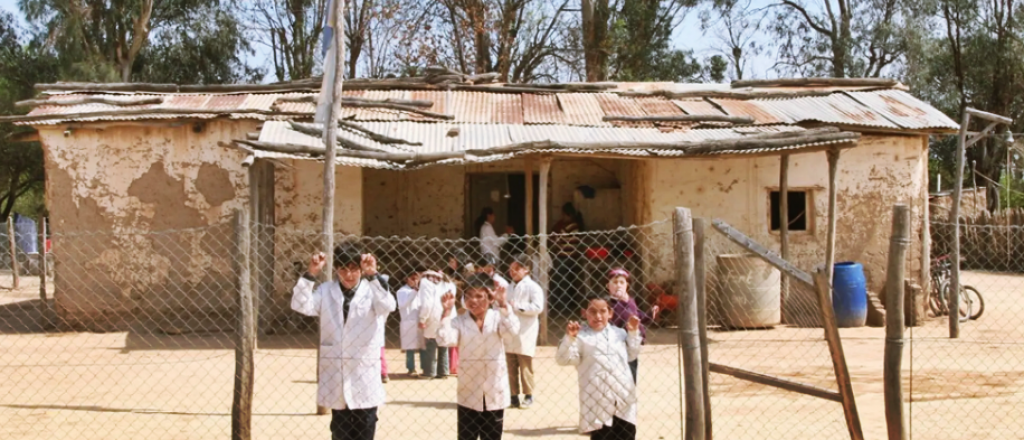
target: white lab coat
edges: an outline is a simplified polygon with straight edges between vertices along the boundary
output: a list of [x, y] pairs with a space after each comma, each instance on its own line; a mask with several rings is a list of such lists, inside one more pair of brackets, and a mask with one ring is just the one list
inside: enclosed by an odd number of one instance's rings
[[508, 281], [496, 272], [492, 274], [492, 278], [497, 286], [503, 287], [504, 288], [505, 288], [507, 292], [510, 285]]
[[397, 301], [401, 319], [400, 322], [400, 328], [401, 350], [418, 350], [426, 348], [423, 334], [423, 330], [419, 328], [419, 320], [420, 300], [418, 291], [408, 285], [403, 285], [397, 292]]
[[556, 353], [556, 362], [563, 366], [569, 365], [576, 366], [578, 372], [580, 428], [580, 432], [587, 433], [612, 425], [614, 416], [636, 425], [637, 413], [636, 389], [628, 363], [638, 357], [641, 346], [641, 337], [638, 331], [628, 332], [618, 327], [608, 325], [601, 331], [595, 331], [583, 323], [576, 339], [566, 335], [560, 343]]
[[500, 255], [500, 249], [508, 239], [507, 234], [500, 236], [497, 235], [492, 224], [485, 221], [481, 227], [479, 233], [480, 245], [481, 253], [493, 255], [497, 259]]
[[487, 309], [482, 332], [468, 311], [461, 314], [454, 318], [446, 317], [442, 322], [438, 335], [438, 344], [444, 346], [454, 346], [459, 348], [459, 370], [457, 392], [457, 404], [477, 411], [492, 411], [501, 410], [510, 406], [511, 400], [507, 367], [502, 339], [502, 335], [509, 333], [518, 333], [519, 321], [507, 305], [504, 309]]
[[441, 324], [441, 318], [443, 311], [440, 297], [449, 292], [456, 293], [456, 287], [452, 282], [442, 281], [436, 284], [425, 278], [420, 280], [419, 293], [420, 303], [419, 318], [419, 322], [425, 325], [423, 333], [425, 338], [429, 339], [433, 339], [437, 337], [437, 331]]
[[542, 288], [530, 276], [526, 276], [520, 281], [514, 284], [507, 296], [508, 302], [519, 319], [520, 323], [519, 333], [509, 335], [505, 340], [506, 350], [509, 353], [534, 357], [539, 333], [539, 321], [538, 317], [544, 309], [544, 294]]
[[380, 380], [381, 362], [381, 349], [384, 343], [383, 326], [388, 314], [396, 309], [396, 301], [386, 288], [376, 279], [372, 281], [361, 280], [351, 301], [348, 321], [343, 315], [344, 299], [338, 281], [321, 284], [314, 289], [315, 282], [301, 277], [294, 286], [291, 306], [293, 310], [308, 316], [320, 316], [320, 358], [317, 403], [322, 406], [334, 409], [363, 409], [381, 406], [385, 400], [385, 392]]

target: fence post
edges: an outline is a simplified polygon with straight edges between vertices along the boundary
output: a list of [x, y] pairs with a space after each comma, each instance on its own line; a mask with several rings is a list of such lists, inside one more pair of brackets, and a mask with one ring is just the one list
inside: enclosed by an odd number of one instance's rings
[[705, 436], [702, 373], [703, 369], [698, 331], [698, 308], [697, 291], [694, 276], [694, 246], [693, 225], [690, 210], [683, 208], [676, 208], [674, 214], [674, 237], [679, 301], [678, 305], [683, 363], [685, 406], [685, 419], [683, 427], [683, 440], [703, 440]]
[[709, 387], [709, 377], [710, 371], [708, 351], [707, 326], [706, 272], [705, 257], [705, 219], [696, 217], [692, 219], [694, 243], [694, 277], [696, 290], [698, 321], [698, 332], [702, 365], [701, 377], [702, 381], [702, 392], [704, 411], [705, 440], [709, 440], [713, 438], [711, 407]]
[[20, 286], [19, 266], [17, 256], [17, 248], [15, 236], [15, 228], [13, 216], [8, 218], [8, 232], [11, 261], [11, 265], [13, 276], [12, 289], [18, 289]]
[[832, 297], [832, 286], [829, 280], [830, 274], [824, 266], [813, 275], [814, 286], [817, 294], [825, 336], [828, 346], [844, 411], [844, 416], [847, 423], [849, 433], [852, 440], [863, 440], [864, 438], [858, 412], [856, 406], [851, 379], [846, 361], [834, 312]]
[[888, 440], [902, 440], [907, 438], [904, 420], [901, 383], [901, 364], [904, 341], [904, 276], [906, 251], [910, 241], [910, 213], [907, 205], [900, 204], [893, 206], [893, 213], [887, 274], [886, 295], [886, 339], [884, 353], [884, 393]]
[[235, 210], [234, 244], [233, 257], [237, 293], [238, 309], [236, 333], [235, 373], [232, 412], [232, 440], [251, 440], [252, 402], [254, 379], [255, 315], [251, 288], [252, 284], [250, 264], [250, 229], [248, 212], [243, 209]]
[[[963, 113], [963, 121], [959, 131], [956, 152], [956, 170], [953, 192], [953, 199], [950, 207], [949, 222], [953, 227], [951, 256], [950, 292], [960, 292], [960, 220], [959, 215], [962, 192], [967, 129], [971, 115], [966, 109]], [[949, 295], [949, 316], [948, 325], [950, 338], [959, 338], [959, 294]]]
[[43, 329], [50, 328], [49, 317], [49, 311], [46, 286], [47, 278], [46, 240], [46, 219], [41, 215], [38, 221], [39, 236], [40, 274], [40, 285], [39, 289], [40, 301], [40, 322]]

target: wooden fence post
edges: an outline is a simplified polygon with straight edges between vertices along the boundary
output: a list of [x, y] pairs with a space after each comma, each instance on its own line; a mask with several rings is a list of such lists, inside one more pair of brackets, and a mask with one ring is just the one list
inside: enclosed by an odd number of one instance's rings
[[907, 205], [900, 204], [893, 207], [893, 213], [887, 274], [886, 293], [886, 337], [884, 353], [884, 394], [888, 440], [903, 440], [907, 438], [903, 408], [901, 382], [901, 365], [904, 341], [904, 277], [906, 252], [910, 241], [910, 213]]
[[15, 226], [13, 217], [9, 217], [8, 222], [8, 231], [11, 261], [11, 265], [13, 277], [12, 288], [16, 290], [20, 287], [20, 281], [19, 266], [17, 256], [17, 248], [15, 236]]
[[706, 269], [705, 260], [705, 236], [706, 227], [704, 219], [696, 217], [692, 219], [694, 243], [694, 277], [696, 288], [700, 350], [702, 363], [702, 392], [704, 408], [705, 440], [712, 440], [712, 421], [709, 385], [710, 368], [709, 363], [707, 329]]
[[857, 410], [850, 377], [838, 329], [833, 307], [830, 277], [830, 272], [824, 267], [815, 272], [813, 278], [819, 304], [825, 336], [829, 349], [839, 391], [850, 436], [852, 440], [864, 440], [863, 433]]
[[43, 329], [48, 329], [50, 325], [46, 285], [47, 279], [46, 239], [47, 234], [46, 229], [46, 219], [41, 215], [38, 221], [39, 237], [39, 250], [40, 286], [39, 288], [40, 302], [39, 310], [40, 314], [40, 322]]
[[676, 208], [674, 214], [674, 238], [679, 300], [678, 304], [683, 364], [685, 407], [685, 418], [683, 440], [701, 440], [705, 438], [703, 390], [703, 367], [698, 329], [699, 325], [697, 291], [694, 276], [694, 246], [693, 225], [690, 211], [685, 208]]
[[252, 404], [254, 378], [255, 317], [250, 264], [250, 230], [248, 210], [240, 209], [235, 211], [234, 246], [233, 258], [236, 283], [238, 307], [237, 311], [235, 369], [232, 415], [232, 440], [251, 440]]

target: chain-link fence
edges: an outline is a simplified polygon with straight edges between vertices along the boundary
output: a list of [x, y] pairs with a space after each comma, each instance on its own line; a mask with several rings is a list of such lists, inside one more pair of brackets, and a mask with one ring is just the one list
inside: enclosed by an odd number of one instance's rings
[[[320, 233], [256, 225], [251, 234], [252, 291], [258, 305], [258, 341], [254, 356], [253, 431], [254, 438], [324, 438], [330, 431], [331, 415], [317, 416], [317, 403], [338, 408], [343, 400], [354, 410], [380, 404], [375, 438], [453, 438], [460, 424], [484, 428], [501, 419], [505, 437], [576, 437], [581, 429], [596, 429], [607, 414], [635, 423], [638, 438], [678, 438], [682, 418], [676, 300], [670, 282], [674, 272], [667, 222], [643, 226], [562, 236], [508, 238], [494, 262], [484, 259], [475, 240], [335, 236], [335, 242], [374, 256], [383, 279], [362, 282], [353, 292], [302, 279], [322, 242]], [[52, 298], [40, 308], [38, 277], [18, 291], [0, 291], [0, 372], [0, 438], [227, 438], [231, 433], [239, 302], [239, 265], [245, 261], [236, 250], [235, 227], [225, 224], [192, 229], [159, 232], [113, 231], [52, 234], [55, 279], [47, 286]], [[644, 337], [635, 374], [628, 363], [636, 348], [622, 331], [597, 332], [587, 326], [588, 296], [610, 296], [609, 273], [614, 268], [629, 274], [615, 277], [616, 301], [598, 301], [594, 324], [628, 325], [624, 313], [639, 314]], [[480, 303], [478, 270], [511, 283], [504, 297], [514, 310], [508, 317], [495, 310], [479, 323], [464, 313]], [[338, 259], [340, 283], [360, 279], [360, 263], [342, 255]], [[447, 291], [454, 293], [455, 320], [438, 322], [433, 314]], [[575, 343], [558, 348], [572, 321], [583, 324]], [[373, 417], [361, 411], [347, 411], [350, 426]], [[505, 348], [522, 354], [511, 360], [502, 352]], [[499, 419], [492, 412], [512, 403]], [[545, 244], [550, 258], [540, 258]], [[513, 264], [520, 253], [529, 257]]]
[[959, 301], [959, 338], [949, 339], [949, 322], [950, 272], [953, 262], [949, 259], [955, 225], [945, 222], [932, 222], [932, 280], [925, 307], [929, 319], [921, 326], [909, 329], [912, 369], [909, 384], [911, 434], [917, 438], [942, 439], [965, 438], [1024, 438], [1024, 339], [1024, 304], [1021, 300], [1024, 284], [1024, 228], [1016, 225], [1015, 218], [1003, 218], [998, 215], [966, 220], [960, 227], [961, 283], [963, 288]]

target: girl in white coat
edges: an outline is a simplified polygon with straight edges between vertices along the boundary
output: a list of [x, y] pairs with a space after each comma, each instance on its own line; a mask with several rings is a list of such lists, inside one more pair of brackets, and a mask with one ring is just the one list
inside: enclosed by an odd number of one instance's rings
[[307, 272], [296, 282], [290, 307], [303, 315], [319, 317], [320, 335], [319, 375], [317, 394], [318, 405], [332, 409], [331, 431], [334, 439], [370, 439], [374, 437], [377, 419], [377, 408], [385, 402], [385, 392], [379, 375], [381, 370], [380, 351], [384, 343], [383, 326], [387, 316], [396, 309], [396, 302], [378, 273], [376, 260], [372, 255], [362, 254], [352, 246], [344, 245], [335, 248], [333, 258], [339, 280], [322, 283], [314, 289], [316, 277], [325, 265], [326, 257], [322, 252], [313, 256]]
[[594, 297], [588, 300], [588, 307], [584, 311], [587, 322], [583, 327], [577, 321], [570, 321], [566, 328], [566, 335], [560, 343], [556, 353], [556, 362], [563, 366], [575, 366], [578, 372], [579, 388], [580, 432], [590, 434], [591, 440], [633, 440], [636, 436], [637, 406], [636, 389], [628, 363], [638, 357], [641, 348], [640, 321], [636, 315], [629, 317], [625, 330], [608, 324], [612, 317], [612, 311], [607, 298]]
[[421, 307], [421, 303], [418, 290], [420, 282], [420, 273], [425, 270], [419, 266], [410, 270], [406, 276], [406, 283], [397, 291], [398, 308], [401, 316], [400, 329], [401, 348], [406, 352], [406, 365], [409, 375], [413, 376], [416, 372], [415, 356], [419, 355], [421, 368], [424, 368], [424, 355], [425, 341], [422, 330], [419, 326], [419, 311]]
[[[502, 335], [518, 333], [519, 322], [505, 298], [506, 292], [500, 288], [494, 291], [492, 279], [484, 274], [475, 274], [468, 278], [464, 296], [468, 311], [454, 318], [455, 295], [447, 292], [442, 298], [444, 309], [441, 327], [438, 332], [438, 340], [442, 345], [459, 347], [462, 364], [457, 386], [458, 420], [458, 440], [499, 440], [502, 434], [504, 409], [511, 404]], [[496, 305], [496, 310], [489, 307], [493, 301]]]
[[[520, 323], [519, 333], [510, 335], [505, 339], [510, 383], [512, 395], [512, 406], [525, 409], [533, 404], [534, 378], [533, 360], [539, 333], [539, 316], [544, 309], [545, 302], [543, 289], [529, 275], [533, 263], [526, 254], [519, 254], [510, 265], [509, 273], [515, 283], [512, 287], [508, 300]], [[518, 396], [521, 390], [525, 397], [521, 403]]]

